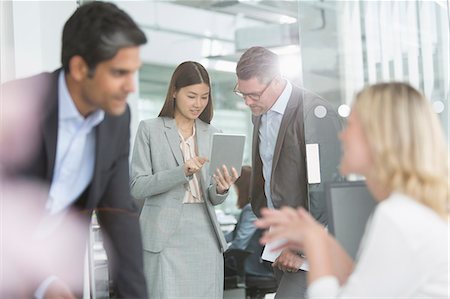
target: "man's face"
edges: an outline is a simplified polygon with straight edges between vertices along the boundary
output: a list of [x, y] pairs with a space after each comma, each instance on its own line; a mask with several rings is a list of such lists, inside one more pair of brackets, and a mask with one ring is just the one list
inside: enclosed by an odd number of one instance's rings
[[246, 105], [250, 108], [253, 115], [258, 116], [263, 114], [269, 110], [273, 105], [277, 98], [271, 89], [272, 80], [265, 84], [260, 82], [258, 78], [254, 77], [248, 80], [244, 80], [238, 79], [238, 81], [235, 90], [238, 93], [240, 93]]
[[81, 82], [81, 106], [87, 109], [84, 110], [91, 112], [100, 109], [111, 115], [120, 115], [125, 112], [128, 94], [135, 91], [135, 79], [134, 75], [141, 65], [139, 51], [139, 47], [129, 47], [120, 49], [112, 59], [99, 63], [91, 76], [86, 76]]

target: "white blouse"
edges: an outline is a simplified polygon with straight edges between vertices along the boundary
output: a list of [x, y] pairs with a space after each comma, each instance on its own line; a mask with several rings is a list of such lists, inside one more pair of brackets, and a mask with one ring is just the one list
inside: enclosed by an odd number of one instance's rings
[[[198, 177], [196, 176], [200, 174], [194, 174], [190, 180], [188, 184], [186, 184], [186, 190], [185, 195], [183, 199], [183, 203], [198, 203], [203, 202], [201, 189], [200, 188]], [[180, 136], [181, 141], [180, 142], [180, 147], [182, 154], [184, 162], [191, 159], [196, 156], [195, 130], [195, 125], [193, 128], [193, 134], [189, 137], [185, 139], [183, 138], [182, 133], [178, 132]]]
[[358, 258], [353, 272], [345, 285], [340, 286], [336, 277], [332, 276], [323, 277], [313, 282], [308, 289], [308, 298], [450, 298], [449, 265], [449, 224], [430, 209], [402, 194], [394, 193], [378, 204], [371, 221], [367, 226], [361, 245]]

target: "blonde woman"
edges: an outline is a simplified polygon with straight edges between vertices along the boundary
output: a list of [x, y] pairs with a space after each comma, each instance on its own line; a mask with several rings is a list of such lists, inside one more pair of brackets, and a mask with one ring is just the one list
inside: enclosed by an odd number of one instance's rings
[[449, 298], [449, 223], [449, 210], [448, 149], [437, 117], [422, 94], [406, 83], [383, 83], [370, 86], [357, 95], [347, 126], [341, 137], [344, 152], [341, 162], [341, 174], [357, 173], [366, 176], [368, 188], [378, 202], [376, 209], [367, 225], [355, 264], [335, 240], [303, 209], [264, 210], [262, 219], [257, 221], [257, 227], [272, 227], [262, 239], [262, 243], [284, 238], [288, 240], [284, 246], [294, 247], [303, 250], [310, 263], [310, 270], [308, 274], [308, 293], [310, 298]]

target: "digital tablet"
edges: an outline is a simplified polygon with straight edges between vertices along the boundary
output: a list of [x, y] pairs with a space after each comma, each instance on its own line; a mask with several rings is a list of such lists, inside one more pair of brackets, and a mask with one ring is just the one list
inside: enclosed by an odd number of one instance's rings
[[229, 173], [231, 174], [231, 167], [234, 167], [240, 176], [242, 164], [245, 142], [245, 135], [241, 134], [236, 134], [216, 133], [212, 135], [211, 146], [209, 172], [212, 176], [217, 168], [221, 169], [222, 165], [226, 165]]

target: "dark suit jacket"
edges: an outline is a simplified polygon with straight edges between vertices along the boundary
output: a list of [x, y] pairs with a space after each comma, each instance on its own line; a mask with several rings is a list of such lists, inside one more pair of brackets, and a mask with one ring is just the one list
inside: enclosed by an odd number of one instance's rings
[[[105, 115], [104, 119], [96, 128], [96, 143], [95, 162], [93, 179], [87, 188], [74, 204], [75, 208], [84, 215], [88, 224], [93, 210], [97, 211], [97, 216], [103, 232], [106, 236], [105, 245], [110, 263], [110, 274], [115, 284], [115, 291], [118, 296], [124, 298], [147, 298], [146, 287], [143, 273], [142, 246], [137, 210], [131, 199], [129, 188], [129, 164], [128, 160], [130, 135], [129, 131], [130, 113], [128, 108], [122, 116]], [[41, 101], [45, 108], [45, 112], [43, 116], [39, 150], [32, 162], [23, 170], [23, 174], [30, 177], [39, 179], [51, 184], [54, 172], [58, 130], [58, 79], [59, 69], [53, 73], [43, 73], [32, 77], [11, 82], [3, 86], [4, 90], [14, 90], [15, 96], [26, 97], [31, 101]], [[83, 256], [85, 244], [80, 244], [80, 251]], [[82, 262], [79, 270], [82, 276]]]
[[[282, 119], [275, 147], [270, 186], [274, 207], [279, 208], [283, 206], [303, 207], [310, 211], [314, 217], [322, 223], [326, 224], [325, 202], [323, 188], [323, 182], [334, 180], [336, 175], [340, 157], [340, 147], [338, 137], [338, 133], [342, 126], [340, 118], [329, 103], [315, 94], [293, 85], [293, 90]], [[251, 202], [253, 210], [257, 216], [260, 216], [260, 209], [267, 206], [267, 201], [264, 190], [264, 180], [262, 168], [262, 162], [259, 151], [259, 130], [261, 122], [261, 115], [252, 119], [254, 124], [252, 154], [253, 168], [251, 182]], [[322, 183], [309, 186], [307, 180], [306, 157], [306, 147], [307, 143], [319, 143]], [[314, 110], [319, 105], [324, 106], [327, 110], [326, 116], [322, 118], [315, 117]]]

